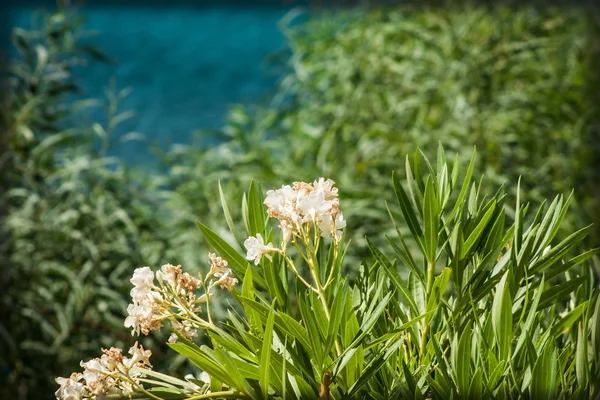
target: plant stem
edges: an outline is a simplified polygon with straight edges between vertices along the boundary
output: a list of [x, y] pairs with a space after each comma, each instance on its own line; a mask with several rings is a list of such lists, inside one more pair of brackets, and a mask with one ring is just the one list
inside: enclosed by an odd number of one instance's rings
[[220, 392], [215, 392], [207, 393], [193, 396], [186, 398], [189, 400], [196, 400], [216, 398], [243, 398], [247, 397], [245, 396], [241, 393], [234, 391], [218, 391]]
[[202, 284], [206, 297], [206, 305], [207, 313], [209, 324], [211, 324], [212, 326], [213, 323], [210, 310], [210, 289], [207, 289], [207, 287], [204, 281], [203, 280]]

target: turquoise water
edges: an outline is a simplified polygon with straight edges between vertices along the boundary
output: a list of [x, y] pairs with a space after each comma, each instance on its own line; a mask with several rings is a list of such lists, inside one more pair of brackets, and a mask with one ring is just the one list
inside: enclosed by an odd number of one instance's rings
[[[141, 133], [164, 149], [174, 143], [190, 143], [195, 130], [204, 129], [213, 130], [222, 126], [228, 107], [233, 104], [253, 104], [259, 102], [273, 90], [278, 80], [278, 71], [266, 62], [267, 56], [285, 49], [285, 40], [278, 28], [278, 22], [291, 7], [275, 4], [252, 6], [250, 2], [245, 5], [220, 5], [197, 7], [176, 6], [160, 8], [140, 5], [132, 6], [89, 6], [81, 8], [81, 13], [88, 18], [87, 29], [97, 32], [97, 36], [87, 40], [117, 60], [115, 64], [92, 63], [76, 72], [83, 90], [82, 97], [102, 97], [113, 79], [117, 89], [130, 88], [132, 93], [121, 103], [121, 110], [135, 110], [137, 115], [123, 124], [116, 132], [117, 136], [133, 131]], [[112, 153], [122, 157], [131, 163], [146, 163], [152, 159], [143, 143], [129, 142], [114, 147]], [[27, 26], [36, 7], [29, 5], [10, 9], [10, 21], [13, 25]], [[105, 113], [97, 110], [90, 119], [102, 119]], [[207, 134], [206, 143], [218, 141], [220, 137]]]

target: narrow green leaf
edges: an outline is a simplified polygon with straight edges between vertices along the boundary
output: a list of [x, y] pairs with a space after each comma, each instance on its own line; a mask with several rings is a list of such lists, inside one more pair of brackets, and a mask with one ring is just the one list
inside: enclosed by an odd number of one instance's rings
[[268, 395], [269, 383], [271, 364], [271, 349], [273, 337], [274, 315], [275, 315], [274, 306], [274, 302], [271, 307], [265, 328], [263, 340], [263, 345], [261, 350], [260, 365], [260, 382], [263, 399], [268, 400]]
[[327, 334], [324, 347], [324, 354], [328, 354], [336, 340], [338, 333], [344, 314], [344, 309], [346, 302], [347, 287], [345, 282], [338, 290], [334, 298], [330, 314], [331, 318], [328, 324]]
[[423, 233], [420, 224], [413, 208], [400, 182], [394, 173], [393, 175], [393, 180], [395, 193], [402, 212], [409, 228], [415, 240], [420, 247], [424, 250], [423, 239]]
[[[254, 308], [250, 307], [244, 307], [244, 311], [245, 311], [248, 319], [248, 323], [250, 327], [252, 332], [258, 333], [262, 335], [264, 331], [261, 321], [260, 314]], [[242, 295], [247, 298], [254, 300], [255, 298], [254, 294], [253, 277], [252, 269], [250, 265], [248, 265], [244, 279], [242, 285]]]
[[470, 324], [467, 324], [462, 331], [458, 345], [456, 361], [455, 365], [453, 366], [456, 374], [458, 388], [460, 393], [468, 393], [471, 380], [470, 376], [471, 366], [471, 348], [472, 330]]
[[570, 235], [556, 246], [551, 248], [548, 252], [540, 257], [538, 261], [533, 264], [530, 268], [530, 273], [537, 273], [543, 271], [558, 261], [567, 253], [581, 242], [586, 237], [592, 226], [590, 225], [582, 229], [581, 229]]
[[265, 208], [263, 204], [263, 197], [258, 185], [255, 181], [251, 181], [248, 194], [248, 223], [250, 231], [250, 236], [255, 236], [260, 233], [263, 237], [266, 236], [264, 231], [265, 225]]
[[458, 212], [464, 208], [464, 200], [467, 194], [470, 184], [476, 160], [476, 149], [474, 149], [462, 186], [454, 207], [447, 219], [448, 222], [452, 220], [452, 219]]
[[495, 200], [492, 200], [491, 206], [490, 206], [477, 225], [470, 234], [467, 239], [464, 243], [460, 248], [461, 250], [460, 259], [464, 259], [471, 251], [481, 236], [487, 225], [494, 213], [496, 204]]
[[552, 341], [550, 340], [545, 345], [541, 355], [537, 360], [533, 369], [529, 393], [532, 399], [555, 399], [558, 383], [557, 375], [558, 373], [558, 363], [555, 348]]
[[439, 216], [438, 201], [435, 191], [433, 180], [430, 175], [427, 180], [424, 197], [424, 214], [423, 218], [424, 226], [424, 242], [426, 257], [429, 263], [435, 264], [437, 251], [438, 239]]
[[499, 360], [508, 360], [510, 352], [511, 340], [513, 335], [512, 324], [512, 300], [507, 281], [509, 272], [506, 271], [497, 287], [496, 294], [493, 301], [492, 310], [492, 325], [498, 348]]
[[575, 366], [577, 381], [580, 387], [584, 388], [588, 387], [588, 382], [590, 369], [590, 365], [588, 361], [588, 341], [587, 332], [585, 329], [585, 323], [580, 323], [577, 332], [577, 340], [575, 360]]

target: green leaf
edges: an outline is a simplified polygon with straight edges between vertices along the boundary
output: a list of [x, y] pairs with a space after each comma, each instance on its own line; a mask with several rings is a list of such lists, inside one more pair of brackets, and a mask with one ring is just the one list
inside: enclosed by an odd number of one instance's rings
[[586, 237], [592, 226], [590, 225], [577, 231], [569, 236], [556, 246], [550, 249], [546, 254], [541, 256], [539, 260], [531, 266], [530, 273], [537, 273], [543, 271], [558, 261], [567, 253], [581, 242]]
[[487, 225], [494, 213], [496, 204], [495, 200], [492, 200], [491, 205], [481, 219], [477, 225], [470, 234], [467, 239], [464, 243], [460, 248], [461, 250], [460, 259], [464, 259], [471, 251], [481, 236]]
[[384, 235], [387, 241], [392, 247], [399, 258], [403, 261], [405, 265], [409, 267], [413, 273], [417, 276], [422, 283], [425, 284], [425, 280], [423, 272], [416, 264], [411, 254], [411, 251], [404, 239], [402, 234], [398, 228], [391, 212], [386, 201], [386, 208], [391, 219], [398, 236], [398, 238], [402, 247], [399, 247], [388, 235]]
[[454, 207], [447, 219], [448, 224], [452, 219], [459, 211], [463, 209], [465, 204], [464, 201], [466, 197], [470, 184], [476, 160], [476, 149], [474, 149], [462, 186]]
[[530, 395], [532, 399], [555, 399], [558, 383], [558, 363], [554, 345], [550, 339], [545, 345], [541, 355], [537, 360], [533, 369], [530, 387]]
[[572, 328], [584, 313], [586, 311], [590, 301], [586, 301], [576, 307], [568, 313], [553, 325], [551, 329], [551, 338], [555, 339], [559, 337], [566, 330], [571, 330]]
[[271, 307], [265, 328], [263, 340], [263, 345], [261, 350], [260, 365], [260, 384], [261, 386], [263, 399], [268, 399], [269, 380], [270, 376], [271, 362], [271, 349], [273, 338], [274, 314], [275, 316], [274, 306], [274, 302]]
[[240, 247], [243, 248], [243, 243], [238, 236], [235, 227], [234, 223], [227, 204], [225, 196], [223, 192], [222, 187], [220, 182], [218, 182], [218, 187], [220, 200], [223, 211], [227, 225], [230, 231], [234, 236]]
[[[324, 358], [323, 348], [322, 345], [324, 342], [317, 324], [324, 322], [316, 320], [314, 311], [311, 308], [309, 304], [309, 299], [305, 297], [300, 297], [298, 300], [300, 310], [304, 324], [308, 333], [311, 354], [314, 354], [315, 364], [318, 368], [322, 368], [322, 362]], [[317, 375], [321, 375], [323, 371], [319, 370]]]
[[581, 276], [554, 286], [543, 292], [539, 307], [540, 310], [553, 305], [558, 301], [562, 300], [567, 299], [569, 294], [574, 291], [586, 282], [586, 277]]
[[371, 360], [358, 380], [353, 384], [348, 393], [348, 397], [351, 398], [365, 385], [378, 370], [382, 368], [391, 355], [394, 354], [403, 342], [398, 340], [393, 340], [387, 343], [375, 358]]
[[413, 299], [413, 296], [409, 290], [405, 283], [399, 275], [394, 265], [392, 265], [382, 252], [372, 243], [367, 238], [367, 243], [372, 253], [378, 261], [383, 266], [383, 270], [388, 276], [392, 283], [405, 299], [409, 306], [413, 315], [418, 315], [421, 313]]
[[[248, 320], [249, 326], [253, 332], [257, 332], [262, 335], [264, 331], [262, 325], [260, 316], [256, 310], [251, 307], [245, 308], [245, 310]], [[254, 296], [253, 277], [252, 269], [250, 265], [248, 265], [244, 279], [242, 285], [242, 296], [254, 300]]]
[[516, 346], [514, 352], [515, 357], [519, 352], [522, 346], [525, 344], [529, 337], [537, 314], [539, 303], [541, 299], [542, 294], [544, 290], [545, 276], [542, 276], [540, 284], [536, 292], [532, 303], [529, 309], [527, 318], [523, 327]]
[[325, 355], [329, 353], [338, 335], [338, 333], [344, 314], [344, 308], [346, 303], [347, 287], [345, 283], [339, 287], [333, 301], [330, 314], [331, 318], [328, 324], [327, 335], [323, 351]]
[[225, 383], [239, 390], [244, 388], [237, 387], [236, 383], [224, 369], [217, 362], [202, 351], [197, 351], [195, 350], [187, 344], [182, 342], [176, 343], [168, 343], [169, 346], [178, 353], [184, 356], [201, 369], [201, 370], [206, 372], [217, 380]]
[[457, 380], [457, 385], [460, 393], [467, 393], [469, 392], [471, 364], [471, 348], [472, 330], [470, 324], [467, 324], [464, 328], [460, 337], [457, 350], [456, 348], [455, 366], [453, 365]]
[[513, 335], [512, 322], [512, 300], [507, 281], [509, 272], [506, 271], [497, 287], [496, 293], [494, 297], [492, 308], [492, 325], [498, 348], [499, 360], [508, 360], [511, 348], [510, 348]]
[[394, 292], [390, 292], [379, 302], [377, 306], [362, 323], [360, 327], [360, 333], [356, 336], [352, 342], [342, 353], [338, 358], [341, 358], [348, 352], [359, 344], [367, 334], [369, 334], [392, 296]]
[[420, 224], [413, 208], [400, 182], [394, 173], [393, 178], [394, 188], [399, 205], [407, 223], [410, 230], [415, 240], [420, 247], [424, 250], [423, 237], [423, 233]]
[[584, 323], [580, 323], [577, 332], [577, 339], [575, 359], [575, 366], [576, 374], [578, 385], [582, 388], [588, 387], [588, 382], [590, 370], [590, 365], [588, 361], [588, 343], [589, 345], [587, 334]]
[[423, 218], [424, 224], [424, 240], [425, 254], [427, 259], [430, 264], [435, 264], [436, 258], [438, 239], [439, 212], [438, 207], [438, 200], [435, 191], [433, 180], [431, 177], [428, 177], [425, 190], [424, 199], [424, 214]]
[[257, 183], [253, 180], [250, 184], [248, 195], [248, 223], [251, 237], [260, 234], [265, 237], [264, 229], [265, 227], [265, 208], [263, 204], [263, 196]]

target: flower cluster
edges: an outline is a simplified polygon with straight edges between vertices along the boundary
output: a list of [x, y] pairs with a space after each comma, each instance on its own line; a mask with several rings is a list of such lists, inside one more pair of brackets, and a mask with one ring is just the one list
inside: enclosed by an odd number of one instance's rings
[[323, 237], [333, 236], [338, 240], [341, 236], [341, 230], [347, 225], [339, 206], [338, 189], [333, 186], [334, 182], [329, 179], [320, 178], [311, 184], [303, 182], [295, 182], [293, 186], [285, 185], [280, 189], [268, 191], [264, 203], [267, 207], [268, 215], [280, 220], [280, 227], [284, 233], [284, 238], [288, 240], [291, 236], [300, 234], [304, 224], [313, 223], [317, 225]]
[[273, 247], [272, 243], [265, 244], [263, 237], [259, 234], [249, 238], [244, 242], [247, 252], [246, 258], [258, 264], [263, 255], [271, 259], [270, 253], [285, 251], [287, 243], [292, 237], [300, 236], [304, 242], [312, 226], [316, 227], [322, 237], [332, 237], [337, 241], [341, 238], [342, 230], [347, 224], [339, 207], [338, 189], [334, 186], [334, 182], [329, 179], [320, 178], [312, 183], [296, 182], [292, 185], [284, 185], [280, 189], [268, 191], [264, 203], [266, 205], [269, 216], [279, 220], [279, 226], [283, 234], [282, 250]]
[[[231, 291], [233, 286], [237, 283], [237, 279], [230, 276], [232, 271], [227, 267], [227, 262], [211, 253], [211, 271], [204, 282], [186, 272], [182, 272], [181, 266], [166, 264], [156, 273], [157, 286], [154, 282], [156, 274], [148, 267], [137, 268], [134, 272], [131, 282], [134, 286], [131, 291], [132, 303], [127, 307], [128, 316], [125, 321], [124, 326], [132, 329], [132, 335], [147, 334], [151, 331], [158, 330], [162, 327], [162, 322], [166, 319], [170, 321], [173, 329], [186, 338], [191, 339], [197, 332], [194, 321], [201, 324], [205, 322], [196, 315], [201, 309], [200, 305], [208, 301], [211, 295], [209, 290], [216, 285]], [[204, 285], [210, 276], [218, 278], [212, 282], [207, 289]], [[194, 291], [200, 288], [205, 288], [205, 293], [198, 297]], [[173, 334], [170, 339], [171, 342], [176, 341], [177, 335]]]
[[146, 350], [136, 342], [129, 350], [130, 357], [124, 357], [120, 348], [103, 349], [101, 357], [80, 363], [84, 369], [83, 373], [74, 373], [68, 378], [59, 377], [55, 380], [60, 386], [55, 395], [58, 400], [73, 400], [102, 398], [107, 395], [122, 395], [134, 392], [136, 388], [141, 387], [140, 379], [143, 375], [143, 370], [150, 370], [152, 366], [149, 361], [151, 350]]
[[130, 293], [132, 297], [132, 303], [127, 306], [128, 316], [125, 321], [124, 326], [132, 328], [132, 336], [141, 332], [146, 336], [150, 331], [162, 328], [162, 320], [168, 316], [165, 312], [165, 300], [161, 293], [156, 290], [157, 288], [154, 284], [154, 272], [148, 267], [142, 267], [135, 270], [133, 276], [130, 281], [134, 286]]

